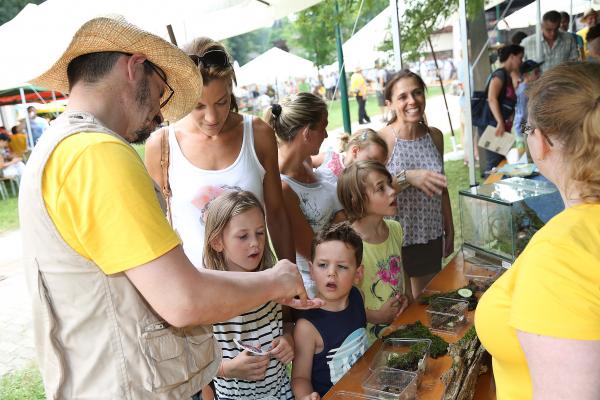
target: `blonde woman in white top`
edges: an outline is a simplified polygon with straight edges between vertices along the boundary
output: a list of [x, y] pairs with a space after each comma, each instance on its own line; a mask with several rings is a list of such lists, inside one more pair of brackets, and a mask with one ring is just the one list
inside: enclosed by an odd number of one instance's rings
[[[186, 254], [197, 268], [202, 267], [202, 246], [204, 235], [203, 213], [210, 201], [225, 189], [232, 187], [252, 191], [265, 206], [268, 226], [278, 258], [295, 261], [294, 244], [289, 220], [283, 202], [277, 159], [277, 148], [272, 129], [260, 119], [239, 114], [233, 93], [234, 71], [224, 47], [219, 43], [207, 38], [197, 38], [184, 48], [197, 64], [202, 74], [204, 88], [195, 110], [169, 128], [169, 147], [170, 151], [169, 182], [172, 193], [172, 207], [173, 225], [181, 236]], [[150, 174], [157, 183], [162, 186], [161, 153], [161, 135], [155, 133], [146, 144], [145, 163]]]

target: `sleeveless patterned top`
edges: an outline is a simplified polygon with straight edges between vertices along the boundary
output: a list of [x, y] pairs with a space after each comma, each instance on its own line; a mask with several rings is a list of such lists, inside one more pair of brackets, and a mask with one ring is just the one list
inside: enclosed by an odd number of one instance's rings
[[[414, 187], [410, 186], [398, 194], [398, 214], [394, 217], [402, 226], [404, 233], [404, 239], [403, 246], [418, 244], [424, 244], [443, 235], [441, 195], [435, 195], [429, 198], [424, 192]], [[407, 140], [396, 138], [390, 159], [386, 166], [392, 175], [396, 175], [401, 170], [425, 169], [441, 173], [443, 172], [443, 159], [434, 143], [429, 130], [425, 135], [414, 140]]]

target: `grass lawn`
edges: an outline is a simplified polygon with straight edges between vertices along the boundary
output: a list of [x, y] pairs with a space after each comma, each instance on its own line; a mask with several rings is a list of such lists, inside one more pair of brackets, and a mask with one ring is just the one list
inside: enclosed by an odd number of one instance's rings
[[33, 365], [24, 369], [11, 373], [5, 375], [0, 378], [0, 399], [5, 400], [44, 400], [45, 398], [44, 390], [40, 374], [36, 366]]
[[5, 200], [0, 200], [0, 232], [2, 232], [18, 228], [19, 225], [17, 207], [17, 198], [11, 197]]

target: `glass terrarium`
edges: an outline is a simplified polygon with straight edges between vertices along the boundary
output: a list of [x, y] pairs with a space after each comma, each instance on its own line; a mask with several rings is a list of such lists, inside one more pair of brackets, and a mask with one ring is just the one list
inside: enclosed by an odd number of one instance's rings
[[549, 220], [565, 208], [559, 193], [553, 184], [545, 180], [535, 180], [515, 177], [507, 179], [491, 184], [485, 184], [465, 190], [459, 191], [459, 198], [465, 259], [469, 256], [476, 260], [476, 264], [511, 264], [523, 250], [533, 235]]

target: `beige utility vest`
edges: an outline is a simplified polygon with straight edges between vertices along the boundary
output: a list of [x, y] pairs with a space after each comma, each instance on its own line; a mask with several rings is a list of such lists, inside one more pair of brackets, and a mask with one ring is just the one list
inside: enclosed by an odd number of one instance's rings
[[[99, 132], [123, 139], [103, 126], [90, 114], [70, 112], [57, 118], [38, 143], [28, 162], [21, 183], [19, 201], [20, 221], [22, 230], [25, 268], [33, 305], [33, 317], [37, 355], [48, 399], [187, 399], [196, 393], [216, 375], [221, 356], [220, 348], [213, 336], [212, 327], [204, 326], [182, 329], [171, 327], [153, 310], [123, 273], [105, 275], [95, 263], [83, 257], [66, 244], [55, 227], [46, 209], [42, 195], [42, 176], [47, 160], [60, 141], [74, 133]], [[115, 204], [114, 207], [135, 207], [135, 204]]]

